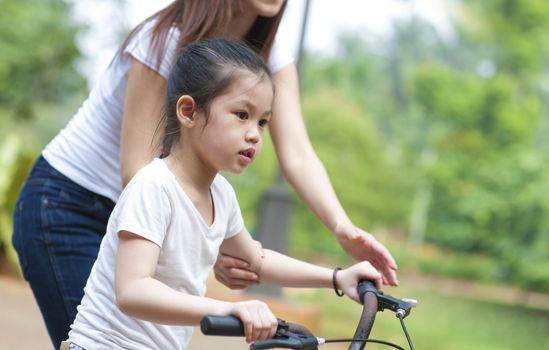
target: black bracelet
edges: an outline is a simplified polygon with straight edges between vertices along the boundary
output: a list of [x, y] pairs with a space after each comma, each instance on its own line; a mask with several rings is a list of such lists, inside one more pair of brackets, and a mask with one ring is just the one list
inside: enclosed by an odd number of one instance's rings
[[337, 296], [341, 297], [344, 295], [343, 291], [341, 291], [338, 289], [336, 277], [337, 276], [337, 272], [342, 269], [340, 267], [336, 267], [333, 272], [332, 278], [332, 282], [334, 290]]

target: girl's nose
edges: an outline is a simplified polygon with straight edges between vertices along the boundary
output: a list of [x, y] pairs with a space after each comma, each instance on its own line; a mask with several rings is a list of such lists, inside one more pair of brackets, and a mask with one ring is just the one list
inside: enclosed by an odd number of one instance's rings
[[261, 135], [258, 129], [259, 128], [250, 128], [246, 133], [246, 141], [256, 143], [260, 141]]

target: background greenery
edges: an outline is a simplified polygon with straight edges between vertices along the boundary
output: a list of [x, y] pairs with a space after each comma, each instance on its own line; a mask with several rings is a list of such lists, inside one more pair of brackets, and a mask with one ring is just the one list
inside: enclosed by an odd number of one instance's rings
[[[330, 57], [307, 52], [302, 73], [303, 109], [312, 142], [327, 168], [340, 199], [355, 224], [372, 232], [393, 251], [403, 274], [414, 271], [488, 283], [504, 283], [529, 290], [549, 292], [549, 138], [548, 94], [549, 2], [542, 0], [452, 1], [453, 38], [443, 37], [429, 24], [414, 16], [394, 23], [394, 35], [369, 43], [354, 33], [340, 33], [338, 51]], [[0, 0], [0, 207], [0, 252], [4, 268], [14, 271], [17, 264], [10, 244], [12, 211], [19, 188], [34, 159], [46, 143], [64, 126], [87, 94], [85, 81], [75, 68], [81, 55], [76, 44], [77, 36], [84, 28], [70, 19], [70, 1]], [[452, 305], [447, 320], [434, 323], [432, 314], [420, 321], [415, 331], [431, 340], [439, 324], [454, 324], [461, 334], [485, 333], [482, 327], [471, 329], [464, 325], [471, 319], [479, 320], [475, 324], [490, 324], [500, 320], [501, 333], [492, 334], [492, 339], [506, 336], [518, 324], [525, 325], [523, 340], [528, 341], [528, 328], [547, 335], [547, 313], [511, 306], [503, 307], [427, 294], [428, 307], [437, 310]], [[348, 263], [334, 239], [294, 195], [289, 248], [297, 256]], [[245, 175], [232, 178], [249, 225], [253, 228], [263, 193], [276, 178], [277, 166], [272, 147], [268, 142], [264, 153]], [[462, 348], [503, 349], [509, 345], [492, 346], [486, 335]], [[419, 340], [420, 348], [430, 349], [427, 340]], [[511, 342], [513, 348], [534, 348]]]

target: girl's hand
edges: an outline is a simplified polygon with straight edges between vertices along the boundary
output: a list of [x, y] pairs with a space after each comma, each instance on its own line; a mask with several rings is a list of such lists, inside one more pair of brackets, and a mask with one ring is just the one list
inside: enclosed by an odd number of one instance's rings
[[276, 332], [278, 323], [276, 318], [270, 310], [266, 303], [255, 300], [246, 301], [233, 303], [233, 307], [231, 314], [239, 318], [242, 322], [244, 327], [246, 342], [251, 343], [252, 341], [268, 339], [272, 338]]
[[353, 300], [359, 303], [360, 302], [357, 290], [358, 282], [363, 279], [371, 280], [375, 284], [376, 288], [380, 289], [382, 284], [382, 275], [367, 261], [363, 261], [338, 272], [336, 278], [337, 285], [343, 292], [346, 295]]
[[336, 236], [340, 244], [349, 255], [358, 261], [368, 260], [382, 275], [384, 284], [394, 286], [398, 286], [397, 272], [397, 266], [393, 257], [386, 247], [379, 242], [370, 234], [358, 228], [351, 224], [336, 228]]

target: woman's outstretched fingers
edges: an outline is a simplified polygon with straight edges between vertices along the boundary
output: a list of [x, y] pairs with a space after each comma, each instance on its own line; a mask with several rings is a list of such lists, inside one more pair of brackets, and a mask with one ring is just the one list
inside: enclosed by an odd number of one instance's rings
[[383, 279], [383, 283], [389, 285], [394, 286], [398, 286], [397, 271], [397, 266], [395, 261], [388, 249], [384, 246], [371, 235], [368, 234], [364, 235], [360, 235], [364, 242], [363, 246], [370, 246], [372, 252], [373, 258], [371, 262], [374, 267], [379, 270], [382, 275]]
[[373, 266], [380, 271], [383, 276], [384, 284], [394, 286], [398, 286], [397, 271], [397, 264], [387, 248], [379, 242], [370, 234], [352, 225], [347, 226], [339, 229], [337, 237], [340, 244], [349, 255], [358, 261], [366, 260], [371, 262]]

